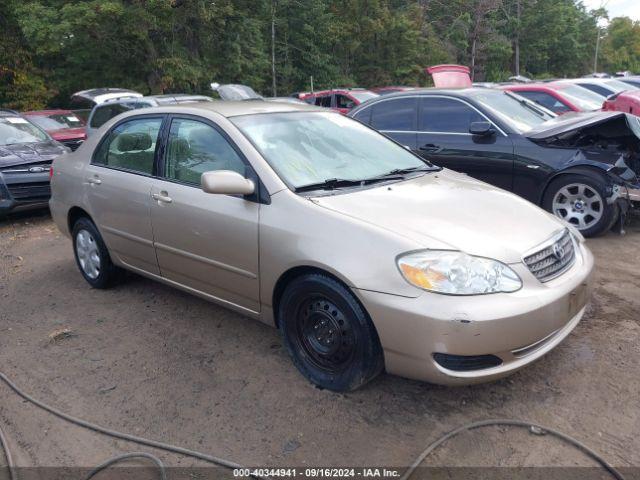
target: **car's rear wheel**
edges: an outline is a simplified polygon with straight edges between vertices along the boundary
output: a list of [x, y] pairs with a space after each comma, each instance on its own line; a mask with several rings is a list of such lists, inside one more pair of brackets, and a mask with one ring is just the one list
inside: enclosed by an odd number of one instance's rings
[[119, 269], [112, 262], [106, 246], [99, 232], [91, 220], [85, 217], [81, 217], [75, 223], [72, 230], [73, 245], [76, 262], [81, 273], [85, 279], [92, 287], [102, 289], [107, 288], [115, 283], [119, 275]]
[[543, 205], [545, 209], [576, 227], [585, 237], [597, 236], [606, 232], [612, 227], [619, 215], [617, 204], [608, 204], [606, 200], [606, 185], [604, 179], [596, 175], [568, 174], [563, 175], [551, 182], [546, 192]]
[[314, 273], [298, 277], [287, 286], [279, 302], [279, 327], [288, 351], [294, 363], [301, 373], [317, 386], [335, 391], [347, 391], [354, 390], [368, 382], [381, 372], [384, 365], [381, 346], [373, 324], [366, 313], [350, 291], [342, 284], [329, 276]]

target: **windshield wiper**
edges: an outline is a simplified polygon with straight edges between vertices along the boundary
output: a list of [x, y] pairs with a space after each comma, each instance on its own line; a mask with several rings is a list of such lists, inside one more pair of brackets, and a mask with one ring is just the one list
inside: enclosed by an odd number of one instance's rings
[[537, 108], [531, 101], [509, 91], [505, 91], [506, 94], [518, 102], [523, 106], [534, 112], [534, 113], [543, 118], [548, 117], [548, 114], [543, 110]]
[[362, 185], [365, 182], [362, 180], [351, 180], [347, 179], [331, 178], [333, 179], [328, 179], [321, 182], [317, 182], [304, 185], [295, 188], [295, 193], [301, 192], [319, 190], [332, 190], [337, 188]]

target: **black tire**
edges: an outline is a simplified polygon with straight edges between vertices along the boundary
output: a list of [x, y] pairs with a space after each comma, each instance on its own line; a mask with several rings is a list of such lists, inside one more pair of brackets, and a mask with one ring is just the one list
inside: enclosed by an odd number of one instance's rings
[[319, 387], [341, 392], [355, 390], [377, 376], [384, 368], [382, 350], [376, 330], [364, 309], [349, 290], [343, 284], [328, 276], [318, 273], [313, 273], [296, 278], [286, 288], [280, 300], [278, 310], [279, 328], [286, 347], [293, 362], [302, 374]]
[[[112, 263], [108, 250], [99, 232], [93, 222], [88, 217], [80, 217], [73, 226], [72, 231], [72, 238], [75, 261], [83, 277], [93, 288], [102, 289], [108, 288], [114, 284], [120, 277], [121, 270]], [[79, 235], [84, 235], [88, 233], [93, 241], [92, 244], [95, 248], [99, 262], [99, 268], [97, 268], [95, 277], [88, 273], [82, 263], [83, 252], [79, 252]]]
[[[607, 188], [606, 181], [601, 175], [595, 173], [591, 174], [572, 173], [562, 175], [552, 181], [547, 188], [543, 201], [543, 208], [575, 226], [585, 237], [592, 237], [607, 233], [615, 223], [619, 215], [619, 209], [617, 204], [608, 204], [606, 200], [606, 192]], [[597, 193], [601, 200], [599, 208], [600, 217], [596, 220], [595, 216], [587, 216], [582, 228], [576, 218], [563, 218], [565, 211], [567, 215], [581, 212], [572, 209], [571, 202], [567, 202], [568, 209], [558, 209], [558, 212], [554, 211], [554, 198], [568, 199], [559, 192], [567, 188], [572, 192], [579, 196], [577, 188], [572, 185], [583, 185], [587, 193], [584, 197], [588, 200], [594, 197], [588, 197], [589, 191]], [[593, 208], [596, 215], [597, 198]], [[585, 205], [583, 201], [575, 206]]]

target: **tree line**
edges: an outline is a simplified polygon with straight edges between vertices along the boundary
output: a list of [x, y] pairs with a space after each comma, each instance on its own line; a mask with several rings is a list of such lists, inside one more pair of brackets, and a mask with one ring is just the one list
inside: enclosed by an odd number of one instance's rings
[[470, 65], [475, 81], [501, 81], [516, 73], [536, 78], [581, 76], [594, 70], [596, 42], [599, 50], [597, 70], [632, 70], [640, 73], [640, 23], [625, 17], [611, 19], [606, 28], [598, 28], [598, 21], [607, 14], [602, 9], [589, 11], [578, 0], [86, 0], [4, 0], [0, 5], [0, 107], [23, 109], [65, 106], [72, 91], [102, 86], [128, 87], [146, 94], [175, 92], [210, 93], [209, 83], [244, 83], [267, 95], [283, 95], [311, 88], [311, 76], [315, 89], [339, 86], [426, 85], [429, 81], [423, 68], [440, 62]]

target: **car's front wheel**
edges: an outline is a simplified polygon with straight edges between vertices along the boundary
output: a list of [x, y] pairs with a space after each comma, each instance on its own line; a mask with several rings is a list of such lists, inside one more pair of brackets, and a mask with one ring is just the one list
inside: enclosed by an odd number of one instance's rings
[[375, 328], [363, 308], [348, 289], [338, 281], [326, 275], [313, 273], [299, 277], [290, 283], [285, 290], [279, 303], [279, 328], [288, 351], [294, 363], [301, 373], [317, 386], [335, 391], [347, 391], [354, 390], [368, 382], [380, 373], [384, 366], [382, 350]]
[[102, 289], [107, 288], [113, 284], [117, 279], [119, 274], [119, 270], [112, 262], [106, 246], [99, 232], [92, 221], [85, 217], [80, 217], [73, 226], [72, 233], [73, 245], [76, 262], [81, 273], [85, 279], [92, 287]]
[[619, 215], [617, 204], [608, 204], [606, 200], [606, 184], [603, 178], [595, 175], [567, 174], [559, 177], [551, 182], [547, 189], [543, 204], [545, 209], [576, 227], [585, 237], [592, 237], [605, 233], [613, 226]]

